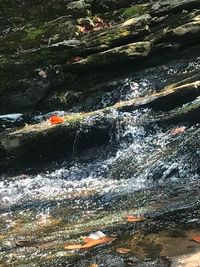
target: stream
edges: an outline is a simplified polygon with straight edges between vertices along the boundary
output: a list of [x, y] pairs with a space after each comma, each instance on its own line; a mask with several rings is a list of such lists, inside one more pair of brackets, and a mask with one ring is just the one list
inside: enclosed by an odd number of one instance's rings
[[[181, 122], [177, 124], [165, 123], [156, 119], [168, 116], [168, 112], [155, 111], [147, 108], [128, 112], [111, 111], [110, 116], [117, 118], [119, 123], [115, 138], [111, 135], [109, 144], [80, 153], [76, 152], [76, 146], [71, 159], [62, 159], [55, 163], [47, 164], [43, 167], [25, 169], [1, 174], [0, 183], [0, 266], [110, 266], [169, 266], [164, 257], [172, 257], [199, 250], [199, 244], [190, 240], [192, 236], [200, 234], [199, 196], [200, 192], [200, 130], [198, 122]], [[119, 79], [123, 84], [104, 94], [98, 108], [110, 105], [117, 100], [129, 99], [148, 94], [161, 88], [170, 83], [175, 82], [177, 78], [200, 70], [200, 58], [177, 60], [133, 74]], [[82, 242], [82, 238], [96, 231], [101, 231], [108, 236], [116, 238], [111, 244], [104, 244], [88, 250], [66, 250], [65, 246]], [[22, 125], [28, 119], [22, 114], [0, 115], [0, 128], [4, 129], [10, 127]], [[145, 216], [145, 221], [133, 223], [127, 221], [126, 215]], [[47, 118], [49, 114], [39, 113], [30, 122], [38, 122]], [[122, 247], [129, 248], [131, 254], [121, 255], [115, 251]], [[183, 106], [190, 105], [200, 101], [198, 98]], [[58, 111], [51, 114], [65, 114], [65, 111]], [[182, 130], [176, 132], [177, 127]]]

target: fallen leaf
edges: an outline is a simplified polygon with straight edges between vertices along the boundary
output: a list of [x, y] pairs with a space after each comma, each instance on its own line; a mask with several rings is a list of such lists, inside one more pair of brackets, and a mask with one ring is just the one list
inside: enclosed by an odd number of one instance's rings
[[81, 249], [82, 248], [82, 244], [71, 244], [73, 245], [68, 245], [64, 247], [65, 249], [70, 250]]
[[98, 265], [96, 264], [92, 264], [88, 267], [98, 267]]
[[146, 219], [144, 217], [136, 215], [127, 215], [126, 217], [128, 222], [138, 222], [143, 221]]
[[186, 129], [186, 127], [184, 126], [179, 127], [175, 128], [170, 131], [171, 134], [174, 135], [184, 132]]
[[83, 245], [82, 244], [82, 248], [90, 248], [95, 246], [98, 245], [106, 243], [109, 243], [115, 240], [117, 238], [108, 237], [104, 237], [102, 238], [101, 238], [97, 240], [93, 240]]
[[86, 243], [90, 242], [94, 240], [98, 240], [98, 239], [106, 237], [106, 236], [103, 232], [99, 231], [92, 233], [88, 236], [86, 237], [84, 237], [84, 242]]
[[84, 244], [80, 244], [68, 245], [64, 247], [64, 248], [68, 250], [81, 249], [88, 249], [101, 244], [110, 243], [116, 239], [117, 238], [108, 237], [104, 237], [102, 238], [101, 238], [97, 240], [92, 240]]
[[131, 250], [127, 248], [117, 248], [116, 251], [117, 253], [122, 254], [126, 254], [130, 252]]
[[64, 120], [62, 117], [56, 116], [51, 116], [49, 119], [49, 120], [51, 124], [52, 125], [57, 124], [59, 124], [65, 121]]
[[196, 242], [200, 243], [200, 236], [195, 236], [191, 238], [191, 240]]

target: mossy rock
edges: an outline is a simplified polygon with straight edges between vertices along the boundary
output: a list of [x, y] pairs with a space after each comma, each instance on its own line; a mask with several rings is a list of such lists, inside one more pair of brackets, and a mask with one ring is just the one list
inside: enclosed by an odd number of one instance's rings
[[9, 54], [10, 53], [23, 52], [24, 50], [40, 48], [42, 46], [52, 44], [73, 38], [76, 36], [76, 32], [75, 21], [65, 17], [54, 21], [46, 22], [29, 23], [21, 29], [20, 27], [13, 32], [12, 31], [4, 36], [0, 37], [0, 52]]
[[2, 30], [7, 26], [12, 28], [15, 27], [26, 24], [31, 21], [42, 21], [54, 19], [60, 16], [66, 15], [66, 1], [64, 0], [34, 0], [36, 1], [29, 0], [23, 1], [17, 0], [13, 0], [5, 1], [7, 0], [4, 0], [0, 1], [0, 29], [3, 29]]
[[137, 16], [139, 16], [148, 12], [149, 10], [149, 9], [148, 5], [140, 4], [138, 4], [127, 8], [123, 10], [122, 17], [126, 19], [131, 18]]

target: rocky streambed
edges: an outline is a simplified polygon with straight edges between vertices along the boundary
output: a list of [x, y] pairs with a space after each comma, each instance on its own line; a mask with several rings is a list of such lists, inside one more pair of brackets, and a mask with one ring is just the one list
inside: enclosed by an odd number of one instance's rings
[[[197, 267], [200, 249], [200, 244], [191, 239], [200, 236], [199, 191], [200, 143], [199, 135], [200, 105], [200, 56], [199, 52], [200, 24], [199, 1], [120, 1], [35, 1], [19, 1], [1, 2], [0, 57], [0, 201], [0, 266], [81, 266], [86, 267], [113, 266], [150, 266]], [[103, 243], [84, 247], [84, 243], [91, 234], [99, 231], [106, 235]], [[62, 123], [52, 125], [48, 119], [54, 114], [62, 118]]]

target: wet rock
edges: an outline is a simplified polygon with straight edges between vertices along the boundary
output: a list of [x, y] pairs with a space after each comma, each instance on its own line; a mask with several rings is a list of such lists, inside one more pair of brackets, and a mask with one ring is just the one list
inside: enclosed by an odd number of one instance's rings
[[145, 261], [138, 260], [138, 259], [134, 257], [131, 257], [126, 261], [127, 265], [125, 266], [142, 267], [170, 267], [171, 265], [171, 264], [170, 260], [164, 257], [152, 259], [151, 258], [147, 259], [143, 260]]
[[[88, 141], [90, 138], [90, 145], [101, 145], [110, 141], [110, 129], [115, 129], [116, 120], [115, 116], [112, 116], [112, 110], [125, 111], [129, 111], [138, 108], [150, 107], [156, 110], [170, 110], [200, 95], [200, 81], [197, 80], [199, 75], [197, 74], [187, 79], [171, 85], [165, 88], [166, 90], [160, 92], [146, 97], [142, 97], [131, 100], [118, 102], [110, 108], [106, 108], [101, 110], [88, 113], [77, 113], [64, 117], [64, 122], [54, 127], [49, 125], [48, 122], [44, 122], [12, 131], [7, 131], [0, 135], [0, 151], [2, 160], [1, 165], [11, 164], [11, 159], [14, 162], [25, 155], [33, 154], [33, 149], [36, 157], [40, 155], [41, 159], [47, 157], [50, 151], [54, 151], [55, 156], [60, 154], [60, 156], [66, 153], [71, 154], [75, 147], [80, 149], [85, 148], [89, 145]], [[167, 119], [177, 119], [186, 118], [189, 120], [197, 114], [199, 109], [199, 104], [192, 106], [187, 106], [180, 110], [174, 115]], [[163, 119], [166, 121], [167, 116]], [[52, 142], [52, 140], [56, 140], [56, 142]], [[185, 97], [180, 99], [180, 96]]]
[[124, 261], [123, 258], [122, 258], [115, 254], [107, 253], [103, 253], [100, 255], [96, 255], [92, 257], [88, 260], [82, 260], [74, 265], [72, 266], [77, 267], [87, 267], [93, 264], [99, 267], [107, 266], [112, 267], [125, 267]]
[[33, 125], [29, 125], [17, 130], [11, 131], [8, 130], [1, 134], [2, 138], [0, 144], [0, 149], [1, 165], [9, 168], [13, 168], [17, 162], [23, 165], [23, 157], [29, 154], [31, 148], [31, 154], [30, 165], [32, 161], [43, 162], [48, 159], [48, 162], [52, 156], [54, 160], [64, 156], [69, 156], [76, 151], [80, 151], [84, 149], [103, 145], [109, 142], [111, 137], [111, 129], [114, 129], [115, 119], [110, 112], [104, 113], [103, 118], [99, 112], [92, 114], [75, 114], [64, 117], [64, 122], [60, 124], [51, 126], [47, 121]]

